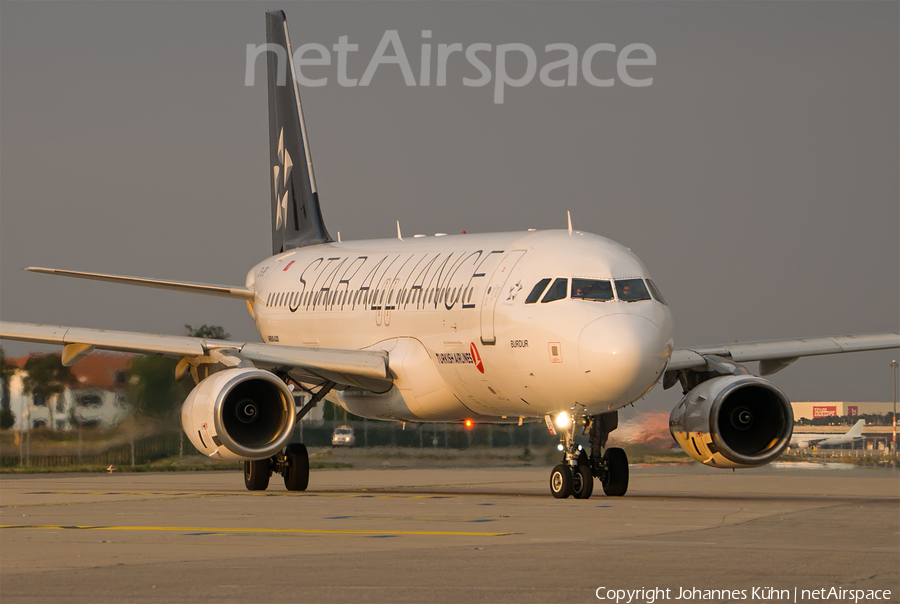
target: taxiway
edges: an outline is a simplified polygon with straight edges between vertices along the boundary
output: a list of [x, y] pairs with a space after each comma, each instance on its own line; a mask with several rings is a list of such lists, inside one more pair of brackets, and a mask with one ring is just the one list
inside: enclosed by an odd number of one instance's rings
[[326, 601], [353, 602], [596, 601], [596, 589], [672, 588], [731, 589], [847, 586], [892, 590], [894, 603], [900, 590], [900, 505], [898, 471], [787, 465], [727, 474], [695, 466], [633, 466], [630, 490], [624, 498], [605, 498], [598, 485], [592, 500], [553, 500], [547, 491], [548, 468], [314, 470], [307, 493], [288, 493], [275, 475], [267, 493], [248, 493], [238, 472], [86, 475], [3, 475], [0, 484], [0, 591], [4, 602], [235, 602]]

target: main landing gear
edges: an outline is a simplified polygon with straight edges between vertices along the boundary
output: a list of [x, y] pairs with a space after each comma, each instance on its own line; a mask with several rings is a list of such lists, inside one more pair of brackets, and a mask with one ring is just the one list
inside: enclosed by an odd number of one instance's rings
[[261, 491], [267, 489], [271, 475], [275, 473], [280, 473], [284, 479], [285, 487], [290, 491], [305, 491], [309, 481], [309, 458], [305, 444], [293, 443], [287, 446], [285, 450], [267, 459], [244, 462], [244, 478], [246, 489], [253, 491]]
[[[563, 453], [563, 461], [552, 469], [550, 481], [550, 490], [554, 498], [563, 499], [573, 496], [577, 499], [589, 499], [593, 491], [593, 478], [598, 477], [607, 496], [622, 496], [626, 493], [628, 485], [628, 465], [626, 453], [622, 449], [614, 447], [605, 449], [609, 434], [617, 428], [617, 411], [605, 414], [581, 417], [579, 422], [573, 419], [568, 428], [560, 432], [560, 449]], [[575, 431], [579, 425], [588, 433], [591, 450], [590, 455], [574, 442]]]
[[[282, 475], [286, 489], [290, 491], [306, 491], [309, 481], [309, 458], [306, 446], [299, 443], [290, 443], [284, 450], [269, 458], [244, 462], [244, 481], [247, 489], [253, 491], [263, 491], [267, 489], [271, 475], [276, 472]], [[311, 395], [310, 400], [297, 412], [296, 419], [297, 423], [310, 412], [335, 386], [335, 382], [327, 381], [315, 392], [304, 388], [285, 375], [284, 380], [290, 383], [292, 391], [295, 386], [299, 386]]]

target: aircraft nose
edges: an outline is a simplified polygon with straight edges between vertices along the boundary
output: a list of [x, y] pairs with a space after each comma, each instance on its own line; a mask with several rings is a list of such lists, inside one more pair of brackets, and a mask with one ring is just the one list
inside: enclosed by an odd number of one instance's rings
[[579, 344], [580, 363], [586, 377], [599, 389], [598, 398], [604, 402], [632, 402], [645, 393], [658, 379], [667, 361], [666, 342], [660, 329], [650, 320], [642, 316], [630, 314], [617, 314], [598, 319], [588, 324], [581, 333]]

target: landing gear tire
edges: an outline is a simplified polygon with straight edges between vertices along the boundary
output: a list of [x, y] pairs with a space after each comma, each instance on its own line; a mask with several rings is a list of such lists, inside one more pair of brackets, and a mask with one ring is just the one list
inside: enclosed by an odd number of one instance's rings
[[578, 457], [577, 462], [579, 466], [584, 465], [590, 467], [590, 460], [586, 451], [582, 449], [579, 453]]
[[602, 482], [604, 493], [608, 496], [624, 496], [627, 490], [629, 474], [627, 456], [625, 452], [620, 448], [611, 447], [607, 449], [603, 455], [607, 471]]
[[572, 472], [573, 480], [573, 494], [576, 499], [589, 499], [593, 491], [593, 476], [589, 465], [580, 465]]
[[570, 469], [567, 465], [561, 464], [554, 467], [551, 473], [550, 484], [551, 492], [554, 498], [561, 499], [568, 498], [573, 492], [573, 477]]
[[267, 489], [269, 482], [271, 470], [270, 469], [270, 459], [250, 461], [244, 461], [244, 479], [246, 488], [251, 491], [263, 491]]
[[305, 491], [308, 485], [309, 479], [309, 459], [307, 450], [304, 444], [293, 443], [288, 445], [285, 451], [285, 455], [287, 466], [283, 472], [284, 484], [288, 491]]

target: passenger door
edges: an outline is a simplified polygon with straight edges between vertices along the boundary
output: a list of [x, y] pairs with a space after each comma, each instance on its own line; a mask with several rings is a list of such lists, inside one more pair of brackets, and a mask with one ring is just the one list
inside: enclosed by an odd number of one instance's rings
[[507, 254], [494, 271], [484, 295], [481, 311], [481, 342], [486, 345], [495, 344], [496, 340], [494, 325], [496, 307], [505, 286], [508, 278], [519, 259], [524, 255], [526, 250], [513, 250]]

